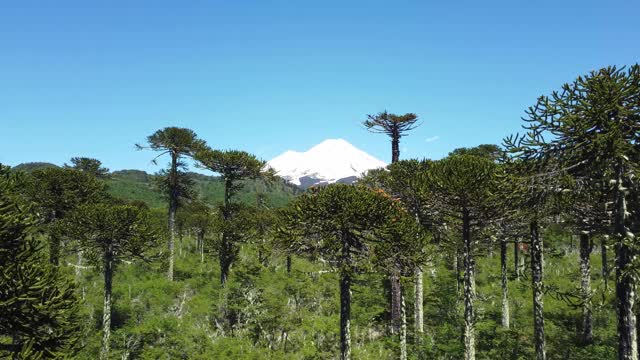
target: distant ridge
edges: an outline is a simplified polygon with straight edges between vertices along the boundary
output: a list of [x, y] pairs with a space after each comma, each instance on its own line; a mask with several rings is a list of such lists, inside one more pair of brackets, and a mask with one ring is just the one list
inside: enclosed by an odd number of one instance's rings
[[[168, 205], [165, 197], [155, 189], [154, 175], [141, 170], [131, 169], [112, 171], [104, 181], [107, 185], [108, 192], [115, 197], [130, 201], [135, 200], [143, 201], [152, 208], [164, 208]], [[245, 186], [237, 196], [237, 201], [251, 205], [256, 205], [258, 194], [265, 195], [268, 207], [283, 207], [300, 192], [298, 188], [281, 180], [277, 180], [270, 183], [259, 181], [249, 180], [244, 182]], [[188, 174], [194, 182], [194, 188], [197, 198], [212, 206], [223, 202], [224, 186], [220, 177], [190, 172]], [[45, 162], [31, 162], [17, 165], [11, 170], [30, 172], [40, 169], [61, 167], [54, 164]]]

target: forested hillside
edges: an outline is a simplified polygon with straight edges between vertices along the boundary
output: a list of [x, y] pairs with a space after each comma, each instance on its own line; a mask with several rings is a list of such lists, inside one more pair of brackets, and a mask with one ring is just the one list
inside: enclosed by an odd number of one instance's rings
[[[167, 200], [158, 190], [153, 175], [140, 170], [120, 170], [112, 172], [102, 180], [107, 184], [107, 192], [116, 197], [131, 201], [136, 200], [145, 202], [150, 208], [162, 208], [167, 206]], [[287, 184], [284, 180], [279, 179], [270, 182], [247, 180], [244, 188], [238, 196], [239, 202], [250, 204], [256, 204], [258, 195], [264, 196], [270, 205], [276, 207], [283, 207], [300, 191], [296, 186]], [[224, 195], [224, 186], [220, 178], [215, 176], [209, 176], [191, 172], [187, 175], [193, 179], [196, 197], [208, 203], [213, 204], [222, 202]], [[36, 162], [21, 164], [13, 167], [13, 171], [22, 171], [31, 172], [37, 169], [57, 167], [55, 164]]]

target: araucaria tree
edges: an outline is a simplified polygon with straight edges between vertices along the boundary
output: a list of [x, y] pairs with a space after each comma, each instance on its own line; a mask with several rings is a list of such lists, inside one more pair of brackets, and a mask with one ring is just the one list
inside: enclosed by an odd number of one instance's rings
[[27, 359], [57, 358], [74, 354], [80, 337], [80, 322], [77, 315], [79, 303], [72, 285], [58, 269], [47, 262], [39, 243], [33, 236], [36, 219], [30, 214], [32, 210], [17, 194], [24, 185], [22, 176], [10, 173], [9, 169], [0, 165], [0, 358]]
[[[407, 113], [403, 115], [397, 115], [386, 111], [373, 115], [367, 115], [367, 119], [363, 121], [363, 124], [370, 132], [386, 134], [390, 138], [392, 146], [392, 163], [399, 161], [400, 155], [400, 138], [412, 130], [419, 126], [417, 114], [411, 113]], [[397, 271], [390, 269], [391, 273], [389, 278], [391, 289], [391, 331], [394, 335], [399, 332], [403, 310], [401, 307], [402, 295], [402, 288], [400, 279], [400, 275]]]
[[[436, 222], [431, 193], [432, 187], [428, 173], [434, 161], [413, 159], [399, 161], [391, 164], [385, 169], [378, 169], [372, 170], [358, 183], [374, 188], [384, 189], [390, 196], [401, 201], [405, 209], [412, 215], [423, 230], [435, 231], [434, 223]], [[415, 293], [414, 306], [414, 321], [415, 339], [418, 347], [424, 331], [423, 292], [423, 278], [422, 263], [416, 262], [414, 268], [410, 270], [414, 276]], [[419, 249], [416, 253], [425, 253], [425, 249]]]
[[271, 176], [272, 172], [264, 169], [266, 163], [253, 155], [243, 151], [233, 150], [221, 151], [203, 147], [195, 154], [195, 158], [198, 162], [199, 166], [216, 173], [220, 174], [224, 183], [224, 197], [221, 211], [222, 219], [222, 231], [221, 242], [218, 247], [221, 275], [220, 281], [223, 287], [227, 280], [231, 266], [237, 255], [240, 241], [244, 240], [246, 232], [241, 230], [245, 226], [231, 226], [235, 220], [235, 225], [241, 225], [247, 221], [238, 222], [242, 206], [232, 203], [232, 198], [242, 189], [244, 180]]
[[434, 196], [438, 198], [442, 210], [459, 224], [461, 233], [463, 254], [464, 280], [463, 290], [464, 296], [464, 352], [466, 360], [475, 360], [475, 319], [474, 302], [476, 294], [475, 289], [475, 276], [474, 243], [478, 240], [478, 236], [474, 236], [474, 231], [479, 231], [495, 216], [494, 197], [497, 183], [496, 178], [496, 164], [488, 159], [470, 155], [454, 155], [439, 161], [435, 162], [431, 170], [432, 181], [435, 185]]
[[147, 138], [148, 146], [136, 145], [139, 149], [147, 148], [161, 153], [153, 159], [154, 163], [160, 157], [166, 154], [170, 156], [170, 163], [169, 167], [165, 172], [160, 175], [164, 177], [163, 183], [165, 184], [162, 188], [166, 190], [169, 202], [168, 212], [169, 236], [168, 242], [169, 260], [167, 276], [169, 280], [173, 280], [174, 268], [174, 261], [176, 230], [176, 212], [183, 199], [189, 196], [188, 188], [189, 182], [185, 180], [186, 175], [184, 172], [186, 165], [183, 158], [191, 156], [198, 149], [202, 146], [203, 142], [197, 138], [195, 132], [189, 129], [176, 127], [166, 127], [155, 132]]
[[[33, 202], [38, 215], [39, 221], [43, 228], [47, 230], [65, 217], [69, 213], [84, 204], [100, 201], [106, 197], [104, 184], [99, 181], [90, 173], [68, 168], [47, 168], [34, 171], [31, 175], [30, 181], [26, 188], [27, 197]], [[55, 232], [48, 231], [49, 251], [50, 262], [55, 265], [59, 264], [62, 242]]]
[[402, 137], [412, 130], [419, 126], [418, 121], [418, 115], [411, 113], [400, 115], [392, 114], [386, 111], [373, 115], [367, 115], [367, 119], [362, 123], [369, 131], [388, 135], [392, 144], [392, 163], [399, 160], [400, 152], [400, 146], [399, 148], [400, 138]]
[[109, 168], [103, 167], [101, 161], [93, 158], [83, 157], [74, 157], [70, 159], [71, 165], [64, 164], [66, 168], [71, 168], [83, 172], [87, 173], [98, 178], [106, 178], [109, 173]]
[[351, 353], [350, 317], [351, 311], [351, 285], [358, 268], [371, 266], [372, 259], [390, 259], [399, 254], [382, 253], [394, 249], [413, 249], [402, 240], [415, 241], [415, 236], [403, 236], [395, 242], [388, 241], [391, 234], [398, 235], [399, 228], [390, 228], [389, 225], [403, 223], [402, 217], [409, 215], [401, 208], [400, 204], [381, 191], [373, 190], [365, 187], [342, 184], [334, 184], [325, 187], [315, 188], [294, 200], [284, 214], [284, 219], [281, 225], [283, 234], [283, 246], [290, 252], [315, 257], [321, 257], [335, 265], [339, 272], [340, 294], [340, 359], [350, 359]]
[[596, 184], [608, 184], [604, 194], [610, 205], [611, 226], [609, 234], [615, 243], [616, 261], [616, 291], [618, 343], [618, 358], [622, 360], [638, 360], [634, 307], [635, 295], [635, 279], [630, 268], [634, 257], [636, 236], [631, 229], [637, 226], [637, 220], [630, 215], [634, 212], [629, 207], [632, 189], [638, 187], [638, 166], [640, 159], [640, 66], [636, 64], [626, 69], [608, 67], [577, 78], [574, 82], [564, 85], [561, 91], [540, 97], [537, 102], [527, 113], [526, 137], [518, 144], [531, 157], [536, 157], [544, 161], [551, 159], [559, 163], [559, 168], [573, 176], [576, 180]]
[[144, 259], [146, 250], [157, 244], [158, 237], [149, 220], [147, 211], [138, 207], [126, 205], [93, 204], [80, 207], [58, 226], [59, 231], [78, 241], [80, 248], [89, 253], [89, 259], [93, 259], [101, 270], [104, 280], [103, 320], [102, 322], [103, 334], [101, 354], [101, 359], [109, 359], [113, 275], [118, 264], [123, 260]]

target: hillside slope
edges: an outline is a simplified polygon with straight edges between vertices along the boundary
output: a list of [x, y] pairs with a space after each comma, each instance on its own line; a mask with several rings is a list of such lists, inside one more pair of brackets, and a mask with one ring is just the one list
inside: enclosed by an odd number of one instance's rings
[[[153, 175], [140, 170], [121, 170], [112, 172], [108, 178], [104, 180], [108, 187], [108, 192], [113, 196], [127, 200], [138, 200], [146, 202], [152, 208], [166, 207], [167, 203], [163, 195], [156, 190], [153, 180]], [[267, 205], [271, 207], [284, 207], [300, 190], [296, 187], [286, 183], [282, 180], [277, 180], [271, 183], [260, 181], [249, 180], [244, 182], [245, 186], [237, 196], [238, 201], [248, 204], [255, 204], [257, 200], [257, 195], [262, 193], [266, 197]], [[197, 198], [211, 205], [222, 203], [224, 193], [223, 184], [220, 177], [211, 176], [195, 173], [189, 173], [193, 180]], [[50, 167], [57, 167], [57, 165], [43, 162], [33, 162], [16, 165], [13, 169], [27, 172]]]
[[[144, 200], [151, 208], [166, 207], [166, 199], [154, 188], [153, 176], [143, 171], [137, 170], [114, 171], [106, 181], [109, 193], [117, 197], [129, 200]], [[274, 207], [281, 207], [286, 205], [299, 191], [296, 187], [285, 184], [282, 180], [271, 183], [260, 181], [249, 180], [244, 182], [245, 186], [236, 197], [241, 203], [256, 204], [258, 194], [264, 194], [268, 205]], [[188, 173], [194, 181], [194, 188], [199, 199], [209, 204], [222, 203], [224, 191], [223, 183], [219, 177], [208, 176], [195, 173]]]

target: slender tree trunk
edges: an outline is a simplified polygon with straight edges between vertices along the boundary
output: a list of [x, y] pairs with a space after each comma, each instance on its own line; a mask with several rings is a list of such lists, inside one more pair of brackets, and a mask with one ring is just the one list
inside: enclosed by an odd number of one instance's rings
[[183, 231], [181, 228], [178, 233], [179, 237], [179, 255], [182, 259], [183, 251], [183, 235], [184, 237]]
[[59, 261], [61, 242], [59, 238], [55, 235], [51, 234], [49, 236], [49, 260], [52, 265], [57, 266], [59, 265]]
[[[402, 295], [401, 293], [400, 274], [393, 268], [389, 278], [390, 282], [391, 296], [391, 333], [395, 335], [399, 333], [401, 321], [401, 304], [400, 304]], [[400, 152], [399, 147], [400, 134], [396, 131], [391, 131], [392, 153], [392, 163], [399, 161]]]
[[516, 281], [520, 281], [520, 275], [519, 260], [520, 256], [519, 251], [520, 242], [518, 237], [515, 237], [514, 242], [514, 272]]
[[230, 242], [228, 238], [228, 234], [226, 232], [222, 234], [222, 243], [220, 247], [219, 253], [220, 269], [220, 276], [221, 285], [224, 287], [228, 279], [231, 264], [231, 260], [230, 258], [232, 249], [230, 248], [231, 246]]
[[291, 255], [287, 255], [286, 260], [286, 267], [287, 273], [290, 273], [291, 271], [292, 262]]
[[415, 300], [414, 309], [415, 321], [416, 343], [420, 344], [421, 339], [424, 331], [424, 322], [423, 299], [423, 272], [420, 266], [415, 267]]
[[472, 242], [470, 231], [470, 215], [468, 209], [463, 209], [463, 226], [462, 230], [463, 244], [464, 285], [464, 334], [465, 360], [475, 360], [475, 316], [474, 309], [475, 287], [475, 271], [473, 255]]
[[510, 314], [508, 292], [507, 262], [507, 244], [506, 239], [502, 238], [500, 242], [501, 274], [502, 300], [502, 325], [505, 329], [510, 327]]
[[103, 274], [104, 274], [104, 292], [103, 315], [103, 320], [102, 324], [103, 330], [102, 348], [101, 350], [100, 359], [109, 359], [110, 341], [111, 315], [112, 299], [112, 282], [114, 262], [113, 255], [112, 245], [109, 245], [109, 247], [105, 254]]
[[176, 213], [178, 205], [177, 165], [178, 157], [177, 153], [171, 153], [172, 163], [171, 161], [170, 178], [170, 188], [169, 211], [169, 230], [170, 234], [168, 242], [169, 260], [167, 277], [171, 281], [173, 281], [174, 275], [174, 255], [175, 251], [174, 247], [176, 234]]
[[632, 277], [626, 272], [633, 256], [632, 251], [626, 242], [630, 240], [629, 234], [626, 224], [627, 218], [626, 191], [623, 185], [623, 170], [621, 165], [618, 165], [615, 186], [614, 229], [616, 237], [616, 286], [617, 308], [618, 353], [619, 360], [638, 360], [638, 355], [636, 337], [635, 317], [633, 310], [635, 297], [634, 284]]
[[544, 323], [543, 306], [543, 240], [539, 233], [538, 223], [535, 220], [530, 223], [531, 245], [531, 264], [532, 276], [533, 298], [534, 335], [534, 340], [536, 356], [537, 360], [546, 360], [545, 345]]
[[397, 270], [393, 269], [391, 274], [389, 278], [390, 279], [391, 295], [391, 333], [395, 335], [399, 334], [401, 323], [401, 290], [400, 275]]
[[391, 132], [392, 152], [392, 163], [399, 161], [400, 154], [399, 143], [401, 135], [400, 134], [397, 130]]
[[[228, 229], [225, 228], [222, 234], [222, 241], [219, 252], [219, 257], [221, 273], [221, 285], [224, 286], [227, 280], [231, 264], [232, 250], [233, 243], [232, 245], [229, 238]], [[225, 187], [223, 208], [223, 220], [226, 224], [230, 220], [231, 216], [230, 203], [232, 183], [229, 179], [224, 179]]]
[[459, 249], [456, 249], [456, 252], [454, 258], [454, 266], [456, 282], [456, 290], [458, 295], [460, 295], [461, 291], [461, 284], [460, 269], [460, 265], [461, 263], [460, 258]]
[[582, 313], [583, 319], [582, 340], [583, 344], [589, 344], [593, 343], [592, 318], [591, 287], [590, 276], [591, 278], [591, 271], [590, 256], [591, 252], [590, 237], [588, 233], [582, 233], [580, 236], [580, 261], [581, 279]]
[[198, 251], [200, 254], [201, 259], [201, 263], [205, 262], [204, 261], [204, 238], [205, 232], [202, 230], [198, 230], [197, 233], [197, 245]]
[[609, 289], [608, 282], [609, 274], [607, 254], [607, 242], [608, 244], [609, 235], [604, 235], [601, 240], [601, 273], [604, 283], [605, 287], [605, 291]]
[[407, 360], [407, 322], [405, 302], [404, 294], [401, 294], [401, 317], [400, 340], [400, 360]]
[[341, 255], [342, 268], [340, 276], [340, 347], [341, 351], [340, 358], [342, 360], [349, 360], [351, 357], [351, 341], [350, 326], [351, 304], [351, 270], [352, 266], [351, 261], [351, 256], [350, 243], [347, 234], [343, 234], [342, 239], [342, 257]]
[[83, 252], [83, 250], [78, 250], [77, 253], [77, 262], [75, 270], [75, 279], [76, 283], [79, 283], [82, 275]]

